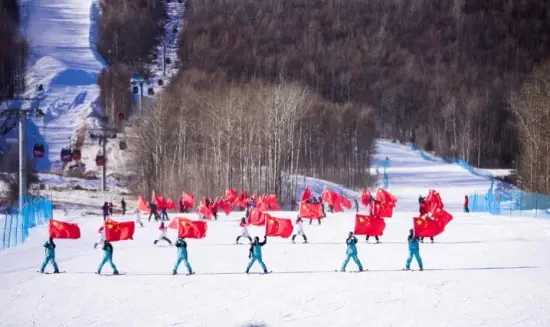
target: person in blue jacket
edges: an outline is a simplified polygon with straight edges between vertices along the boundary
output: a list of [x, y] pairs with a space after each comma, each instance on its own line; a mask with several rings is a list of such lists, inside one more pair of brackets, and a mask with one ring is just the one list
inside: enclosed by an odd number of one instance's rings
[[53, 237], [50, 237], [48, 241], [43, 245], [45, 249], [45, 258], [41, 267], [40, 272], [43, 273], [45, 268], [50, 261], [51, 261], [52, 264], [54, 268], [54, 273], [59, 273], [59, 270], [57, 264], [55, 260], [55, 249], [56, 245], [53, 241]]
[[413, 258], [413, 256], [416, 260], [421, 271], [423, 270], [423, 265], [422, 260], [420, 256], [419, 249], [419, 238], [414, 235], [414, 231], [411, 228], [409, 234], [408, 238], [409, 256], [406, 262], [406, 266], [405, 270], [410, 270], [410, 265]]
[[353, 234], [353, 232], [349, 232], [348, 238], [346, 239], [347, 249], [346, 254], [346, 258], [341, 268], [341, 272], [344, 272], [347, 265], [350, 259], [351, 259], [355, 262], [359, 269], [359, 271], [363, 271], [363, 267], [360, 261], [357, 256], [357, 254], [358, 254], [356, 245], [358, 241], [358, 240]]
[[106, 241], [104, 241], [103, 250], [104, 250], [104, 254], [103, 259], [98, 268], [97, 274], [100, 274], [103, 267], [107, 262], [109, 262], [113, 271], [114, 276], [119, 274], [119, 273], [116, 266], [115, 265], [112, 260], [113, 252], [113, 248], [110, 242]]
[[193, 272], [188, 260], [187, 244], [184, 238], [178, 238], [175, 244], [178, 250], [177, 251], [178, 254], [176, 263], [173, 270], [173, 275], [176, 275], [180, 264], [183, 261], [187, 269], [189, 274], [193, 274]]
[[252, 242], [249, 251], [249, 259], [251, 259], [247, 267], [246, 272], [248, 275], [250, 267], [257, 261], [263, 269], [264, 273], [268, 273], [268, 271], [262, 259], [262, 250], [261, 248], [265, 245], [267, 241], [266, 236], [264, 236], [264, 241], [260, 242], [258, 236], [255, 236], [253, 244]]

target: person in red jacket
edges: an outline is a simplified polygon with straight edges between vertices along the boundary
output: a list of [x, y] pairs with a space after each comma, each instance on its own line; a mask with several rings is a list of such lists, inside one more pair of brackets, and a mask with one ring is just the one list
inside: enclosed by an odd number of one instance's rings
[[239, 241], [241, 237], [244, 237], [249, 239], [250, 243], [252, 243], [252, 239], [248, 231], [248, 225], [245, 218], [243, 217], [241, 220], [239, 225], [241, 229], [241, 233], [236, 239], [236, 244], [239, 244]]
[[464, 204], [464, 211], [465, 213], [469, 213], [469, 200], [467, 195], [465, 195]]
[[420, 217], [421, 217], [427, 214], [429, 211], [428, 205], [423, 197], [419, 197], [419, 211]]

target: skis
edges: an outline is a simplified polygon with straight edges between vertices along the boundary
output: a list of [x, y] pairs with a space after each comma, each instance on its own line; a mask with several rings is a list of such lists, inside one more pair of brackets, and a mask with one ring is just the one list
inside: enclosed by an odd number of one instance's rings
[[58, 273], [48, 272], [43, 272], [37, 271], [37, 273], [48, 274], [55, 274], [66, 273], [66, 271], [59, 271]]
[[354, 273], [361, 273], [369, 271], [367, 270], [369, 269], [365, 269], [361, 271], [349, 271], [333, 270], [336, 272]]
[[98, 272], [94, 273], [100, 276], [119, 276], [126, 275], [127, 273], [111, 274], [105, 274], [97, 273]]
[[418, 270], [416, 269], [408, 269], [404, 268], [401, 270], [406, 271], [424, 271], [419, 269]]
[[253, 272], [245, 273], [249, 275], [254, 274], [264, 275], [272, 273], [272, 271], [267, 271], [269, 272]]

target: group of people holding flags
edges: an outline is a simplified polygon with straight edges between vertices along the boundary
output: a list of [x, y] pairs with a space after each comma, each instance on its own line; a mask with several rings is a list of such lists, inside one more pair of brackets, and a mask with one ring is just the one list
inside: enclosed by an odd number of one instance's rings
[[[276, 197], [272, 195], [246, 198], [239, 196], [224, 197], [216, 202], [222, 202], [247, 207], [247, 217], [240, 220], [241, 233], [236, 240], [238, 244], [241, 237], [246, 237], [250, 242], [249, 256], [250, 260], [246, 270], [246, 274], [254, 263], [258, 262], [266, 274], [267, 269], [263, 261], [261, 248], [268, 243], [265, 237], [261, 243], [258, 237], [252, 238], [247, 230], [248, 225], [265, 226], [266, 230], [265, 236], [288, 238], [292, 235], [292, 243], [298, 235], [303, 237], [305, 243], [309, 242], [302, 227], [303, 219], [321, 219], [325, 216], [321, 201], [313, 202], [311, 189], [307, 186], [302, 197], [299, 212], [294, 227], [290, 219], [273, 217], [268, 210], [280, 210]], [[349, 233], [346, 243], [347, 249], [346, 258], [340, 270], [344, 272], [348, 263], [352, 259], [362, 272], [363, 268], [357, 254], [357, 235], [365, 235], [368, 242], [369, 237], [375, 237], [377, 244], [386, 226], [384, 218], [391, 218], [397, 201], [396, 197], [386, 190], [379, 188], [375, 196], [371, 195], [370, 190], [364, 190], [361, 196], [361, 202], [369, 209], [367, 214], [356, 214], [354, 231]], [[413, 218], [414, 226], [408, 238], [409, 250], [409, 257], [406, 262], [405, 269], [409, 269], [411, 260], [415, 257], [421, 270], [423, 269], [418, 243], [425, 237], [432, 238], [444, 231], [445, 226], [454, 218], [445, 209], [438, 191], [431, 190], [427, 196], [419, 198], [420, 217]], [[161, 235], [157, 241], [162, 240], [172, 243], [166, 236], [167, 228], [178, 229], [178, 238], [174, 245], [178, 248], [176, 261], [172, 273], [177, 274], [179, 265], [183, 262], [190, 274], [194, 274], [188, 259], [186, 238], [205, 238], [208, 226], [206, 220], [193, 220], [183, 217], [176, 217], [166, 227], [162, 221], [159, 227]], [[99, 231], [102, 236], [104, 255], [96, 273], [101, 274], [102, 267], [108, 262], [111, 266], [115, 275], [119, 271], [113, 262], [113, 247], [111, 242], [133, 239], [135, 225], [133, 221], [119, 222], [107, 217]], [[52, 262], [55, 274], [59, 272], [55, 257], [55, 246], [54, 239], [80, 239], [80, 230], [77, 224], [59, 221], [51, 219], [49, 224], [50, 240], [43, 245], [46, 249], [46, 257], [40, 270], [42, 273], [48, 263]], [[336, 212], [342, 211], [342, 207], [351, 208], [350, 201], [337, 193], [325, 188], [320, 198]], [[140, 195], [137, 212], [152, 210]], [[202, 200], [198, 210], [199, 215], [205, 215], [206, 211], [199, 208], [208, 204], [208, 208], [212, 213], [212, 203]], [[163, 197], [159, 197], [153, 192], [153, 201], [162, 204]]]

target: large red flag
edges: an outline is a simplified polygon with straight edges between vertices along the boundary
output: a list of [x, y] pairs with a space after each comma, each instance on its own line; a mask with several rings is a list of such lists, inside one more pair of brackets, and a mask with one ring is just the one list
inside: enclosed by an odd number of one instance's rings
[[439, 208], [443, 209], [444, 207], [440, 194], [435, 190], [430, 190], [428, 195], [425, 199], [426, 202], [428, 202], [428, 206], [433, 210]]
[[183, 217], [176, 217], [168, 224], [167, 228], [174, 229], [179, 229], [180, 221], [183, 220], [191, 221], [191, 219]]
[[323, 205], [319, 203], [314, 204], [312, 203], [301, 203], [299, 212], [299, 216], [302, 218], [321, 219], [323, 218]]
[[243, 207], [247, 206], [247, 203], [248, 197], [247, 193], [244, 189], [241, 194], [233, 203], [235, 206], [239, 207]]
[[199, 214], [207, 218], [207, 219], [211, 219], [213, 215], [213, 213], [210, 207], [207, 207], [205, 203], [202, 200], [201, 202], [198, 211]]
[[204, 238], [206, 235], [207, 227], [207, 223], [203, 221], [193, 221], [186, 219], [179, 219], [178, 237], [183, 238], [192, 238], [197, 239]]
[[278, 236], [283, 238], [287, 238], [291, 236], [293, 231], [293, 227], [291, 219], [278, 218], [272, 217], [268, 214], [264, 214], [267, 220], [266, 229], [266, 236]]
[[148, 203], [146, 202], [142, 196], [139, 196], [138, 199], [138, 208], [141, 212], [148, 213], [150, 212], [150, 207]]
[[261, 197], [262, 202], [268, 205], [269, 209], [272, 210], [276, 211], [280, 210], [280, 206], [278, 202], [278, 200], [275, 194], [266, 194]]
[[386, 225], [384, 219], [376, 217], [366, 215], [356, 214], [354, 233], [357, 235], [382, 236]]
[[219, 208], [223, 210], [226, 215], [228, 215], [230, 214], [232, 210], [232, 206], [231, 205], [227, 200], [221, 199], [218, 203]]
[[348, 209], [351, 209], [352, 207], [352, 202], [348, 199], [340, 195], [340, 201], [342, 206]]
[[323, 201], [332, 207], [333, 211], [336, 212], [340, 212], [342, 211], [341, 200], [341, 196], [337, 193], [329, 190], [325, 187], [323, 191], [321, 196]]
[[237, 191], [233, 189], [227, 189], [225, 195], [225, 200], [229, 202], [231, 204], [233, 204], [238, 197], [239, 196]]
[[58, 239], [79, 239], [81, 235], [79, 227], [77, 224], [73, 223], [64, 222], [51, 219], [49, 222], [49, 236]]
[[389, 192], [379, 188], [376, 195], [374, 207], [373, 214], [378, 217], [391, 218], [393, 215], [393, 210], [397, 201], [397, 198]]
[[249, 224], [257, 226], [261, 226], [265, 225], [266, 214], [264, 212], [257, 208], [250, 210], [249, 216], [248, 219]]
[[193, 195], [185, 192], [183, 192], [182, 195], [182, 201], [186, 208], [193, 208], [195, 205], [195, 199]]
[[172, 199], [168, 199], [165, 203], [166, 203], [166, 209], [168, 210], [172, 210], [176, 208], [174, 201]]
[[117, 222], [109, 218], [105, 222], [105, 233], [106, 241], [110, 242], [126, 240], [132, 240], [135, 228], [135, 222], [133, 221], [121, 222]]
[[433, 213], [432, 211], [432, 216], [435, 220], [439, 221], [442, 225], [444, 228], [452, 219], [453, 221], [453, 216], [445, 210], [440, 208], [436, 208]]
[[361, 196], [361, 202], [364, 206], [368, 207], [370, 206], [371, 196], [370, 189], [368, 190], [363, 190]]
[[440, 234], [444, 231], [444, 227], [439, 221], [431, 219], [413, 218], [414, 226], [414, 235], [417, 237], [434, 237]]

